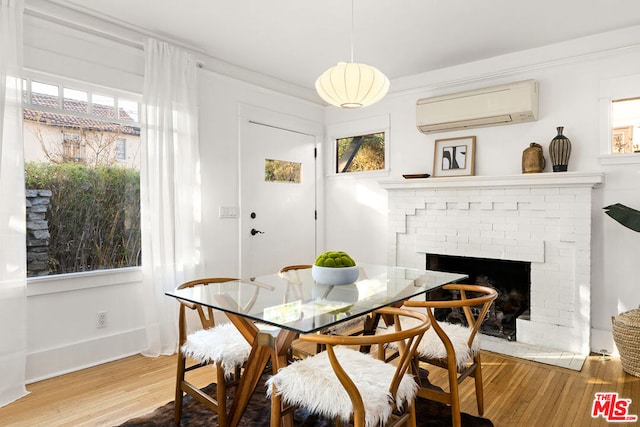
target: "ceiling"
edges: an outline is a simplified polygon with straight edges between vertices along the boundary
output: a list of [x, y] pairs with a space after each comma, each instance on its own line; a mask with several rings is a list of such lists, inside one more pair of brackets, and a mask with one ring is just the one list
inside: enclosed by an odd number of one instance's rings
[[[524, 1], [503, 0], [354, 0], [353, 33], [354, 61], [373, 65], [393, 79], [446, 67], [640, 24], [640, 2], [636, 0], [549, 0]], [[138, 28], [230, 64], [305, 88], [313, 88], [315, 80], [324, 70], [340, 61], [350, 61], [351, 2], [347, 0], [60, 0], [56, 2], [131, 28]]]

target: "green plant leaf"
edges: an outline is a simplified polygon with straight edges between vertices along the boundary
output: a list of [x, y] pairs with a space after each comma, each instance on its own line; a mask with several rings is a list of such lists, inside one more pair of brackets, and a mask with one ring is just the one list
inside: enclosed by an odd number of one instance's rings
[[637, 232], [640, 232], [640, 211], [630, 208], [622, 204], [618, 203], [603, 208], [606, 214], [624, 226], [628, 228]]

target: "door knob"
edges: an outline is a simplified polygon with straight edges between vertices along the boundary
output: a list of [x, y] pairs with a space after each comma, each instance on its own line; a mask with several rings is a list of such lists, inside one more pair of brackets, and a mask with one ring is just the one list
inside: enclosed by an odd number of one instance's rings
[[262, 231], [257, 230], [254, 228], [252, 228], [250, 232], [252, 236], [255, 236], [257, 234], [264, 234], [264, 232]]

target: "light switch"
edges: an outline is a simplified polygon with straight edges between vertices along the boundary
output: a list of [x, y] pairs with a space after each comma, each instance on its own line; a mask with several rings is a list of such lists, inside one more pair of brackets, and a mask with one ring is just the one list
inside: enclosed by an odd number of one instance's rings
[[239, 215], [239, 210], [237, 206], [219, 206], [219, 218], [237, 218]]

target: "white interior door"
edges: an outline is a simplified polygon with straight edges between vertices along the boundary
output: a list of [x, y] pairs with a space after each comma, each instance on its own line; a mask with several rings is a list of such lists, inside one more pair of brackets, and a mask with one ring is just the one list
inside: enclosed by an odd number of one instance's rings
[[[243, 127], [241, 142], [241, 232], [242, 258], [241, 262], [242, 278], [274, 273], [283, 266], [293, 264], [312, 264], [315, 258], [316, 236], [316, 193], [315, 136], [299, 132], [254, 122], [247, 122]], [[286, 172], [273, 177], [273, 169]]]

